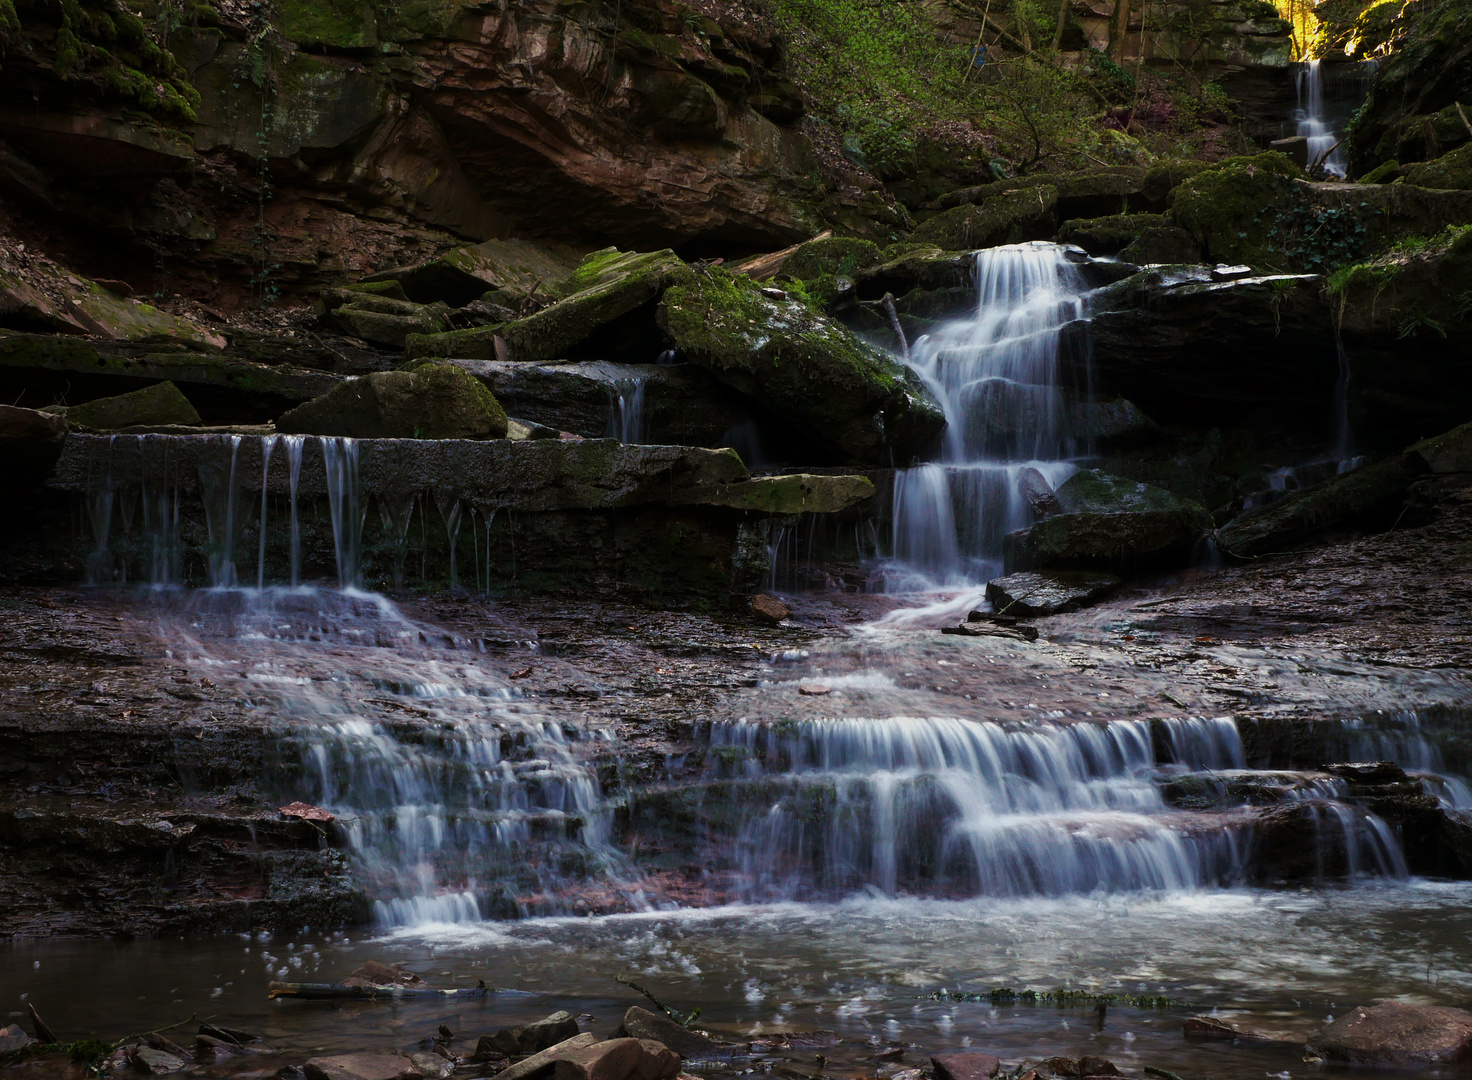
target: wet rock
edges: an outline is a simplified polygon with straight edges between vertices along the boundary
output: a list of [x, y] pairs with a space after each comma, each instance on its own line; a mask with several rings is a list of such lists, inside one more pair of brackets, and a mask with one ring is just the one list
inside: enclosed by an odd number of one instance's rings
[[1038, 470], [1030, 467], [1021, 470], [1018, 475], [1017, 486], [1019, 492], [1038, 516], [1043, 517], [1062, 512], [1063, 508], [1051, 486]]
[[1098, 1056], [1085, 1056], [1080, 1059], [1078, 1065], [1080, 1077], [1107, 1076], [1117, 1076], [1121, 1075], [1119, 1070], [1112, 1061]]
[[454, 307], [463, 307], [491, 292], [498, 292], [508, 299], [527, 299], [544, 303], [554, 301], [556, 287], [573, 273], [576, 264], [554, 252], [524, 240], [499, 239], [456, 249], [438, 258], [416, 266], [393, 269], [374, 274], [363, 280], [368, 283], [397, 283], [405, 298], [423, 304], [442, 301]]
[[1069, 428], [1074, 438], [1120, 448], [1138, 445], [1158, 439], [1162, 433], [1158, 425], [1135, 404], [1123, 397], [1110, 401], [1070, 401], [1067, 410]]
[[466, 439], [504, 438], [507, 428], [506, 414], [489, 390], [469, 373], [452, 365], [430, 363], [417, 368], [412, 372], [380, 372], [342, 383], [321, 397], [287, 412], [276, 424], [281, 432], [360, 438]]
[[127, 1060], [136, 1072], [152, 1075], [164, 1075], [182, 1071], [191, 1065], [191, 1059], [170, 1052], [143, 1045], [128, 1047]]
[[1472, 1055], [1472, 1012], [1456, 1008], [1416, 1005], [1399, 1002], [1387, 1002], [1373, 1007], [1359, 1006], [1313, 1034], [1306, 1045], [1307, 1052], [1334, 1064], [1401, 1067], [1421, 1067], [1449, 1065], [1468, 1060]]
[[1323, 771], [1356, 784], [1382, 784], [1407, 781], [1405, 770], [1397, 763], [1385, 761], [1373, 761], [1371, 762], [1353, 762], [1323, 765]]
[[[389, 496], [409, 490], [434, 489], [477, 505], [535, 511], [607, 509], [648, 505], [698, 505], [703, 493], [718, 497], [727, 488], [750, 477], [735, 451], [671, 446], [627, 446], [611, 440], [448, 440], [372, 439], [358, 443], [358, 479], [363, 496]], [[133, 442], [115, 443], [102, 436], [69, 436], [51, 484], [63, 490], [86, 491], [89, 477], [106, 457], [116, 484], [140, 483], [143, 472], [167, 452], [182, 492], [191, 496], [198, 491], [198, 470], [220, 461], [221, 443], [204, 437], [160, 437], [145, 447]], [[320, 440], [306, 440], [298, 490], [302, 499], [326, 499], [326, 473]], [[237, 474], [242, 490], [260, 494], [261, 448], [257, 440], [245, 440], [238, 449]], [[286, 470], [271, 469], [267, 482], [272, 495], [290, 495]]]
[[694, 365], [617, 364], [604, 361], [567, 362], [536, 364], [513, 361], [450, 360], [480, 378], [514, 417], [591, 438], [603, 437], [610, 431], [610, 419], [618, 396], [636, 386], [641, 387], [643, 430], [641, 442], [718, 447], [728, 444], [728, 430], [749, 420], [751, 412], [731, 389]]
[[411, 1055], [410, 1060], [417, 1076], [439, 1080], [450, 1076], [456, 1070], [454, 1062], [438, 1054], [422, 1052]]
[[323, 809], [300, 801], [296, 801], [278, 810], [283, 817], [325, 823], [330, 823], [336, 820], [333, 814]]
[[1102, 599], [1120, 585], [1120, 578], [1112, 574], [1083, 571], [1048, 571], [1019, 573], [989, 581], [986, 587], [986, 597], [996, 611], [1021, 617], [1038, 617], [1073, 611]]
[[171, 381], [164, 382], [116, 397], [102, 398], [58, 410], [65, 418], [68, 426], [80, 430], [114, 430], [132, 427], [173, 425], [192, 426], [201, 424], [202, 420], [193, 405]]
[[541, 1020], [516, 1029], [517, 1052], [524, 1054], [532, 1054], [542, 1051], [574, 1037], [579, 1033], [577, 1020], [567, 1011], [558, 1011]]
[[680, 1074], [681, 1056], [657, 1041], [635, 1038], [618, 1038], [560, 1052], [557, 1058], [554, 1076], [555, 1080], [671, 1080]]
[[422, 1075], [409, 1058], [399, 1054], [366, 1052], [321, 1057], [308, 1060], [302, 1068], [308, 1080], [415, 1080]]
[[754, 615], [766, 622], [776, 624], [790, 617], [791, 612], [787, 605], [777, 598], [766, 594], [758, 594], [752, 598], [750, 606]]
[[48, 478], [60, 454], [67, 430], [64, 417], [6, 405], [0, 405], [0, 455], [8, 464], [0, 481], [0, 492], [15, 494], [29, 491]]
[[685, 1060], [702, 1060], [720, 1056], [731, 1051], [717, 1041], [683, 1026], [668, 1017], [656, 1014], [635, 1005], [626, 1011], [619, 1032], [625, 1036], [661, 1043]]
[[912, 241], [888, 246], [881, 253], [881, 262], [854, 274], [860, 293], [867, 298], [879, 299], [887, 292], [901, 298], [916, 290], [927, 291], [961, 289], [969, 295], [974, 306], [974, 288], [970, 288], [975, 266], [975, 256], [969, 252], [946, 251], [935, 245]]
[[423, 980], [416, 974], [402, 967], [387, 965], [377, 961], [367, 961], [336, 985], [344, 987], [403, 987], [424, 985]]
[[1185, 565], [1197, 541], [1212, 526], [1209, 514], [1198, 504], [1183, 500], [1160, 488], [1090, 470], [1082, 470], [1058, 488], [1057, 496], [1065, 512], [1004, 537], [1004, 563], [1008, 574], [1023, 570], [1085, 568], [1131, 572], [1144, 568]]
[[0, 1029], [0, 1054], [4, 1054], [21, 1049], [32, 1044], [33, 1040], [16, 1024], [10, 1024]]
[[1121, 261], [1141, 266], [1168, 264], [1194, 263], [1201, 258], [1201, 246], [1188, 231], [1177, 226], [1162, 225], [1145, 229], [1119, 253]]
[[826, 684], [820, 683], [803, 683], [798, 688], [799, 695], [806, 696], [826, 696], [832, 692], [832, 687]]
[[868, 477], [860, 475], [831, 475], [790, 474], [782, 476], [757, 477], [698, 494], [700, 504], [773, 514], [833, 513], [852, 508], [874, 497], [876, 488]]
[[931, 1060], [937, 1080], [986, 1080], [997, 1075], [1001, 1066], [1000, 1061], [996, 1056], [985, 1053], [975, 1052], [931, 1056]]
[[932, 217], [915, 230], [911, 242], [927, 244], [949, 251], [965, 251], [1050, 237], [1055, 233], [1059, 190], [1051, 185], [1041, 185], [990, 195], [978, 205], [960, 205]]
[[1419, 461], [1406, 454], [1367, 465], [1297, 492], [1264, 507], [1247, 513], [1217, 531], [1217, 546], [1223, 553], [1238, 557], [1253, 557], [1268, 553], [1286, 551], [1328, 530], [1346, 528], [1374, 529], [1388, 525], [1401, 510], [1409, 484], [1419, 473]]
[[660, 323], [683, 354], [730, 386], [768, 404], [775, 411], [809, 426], [821, 437], [832, 442], [849, 462], [875, 464], [892, 454], [905, 460], [931, 445], [945, 424], [942, 411], [910, 371], [890, 356], [854, 336], [840, 324], [815, 313], [796, 300], [770, 298], [751, 280], [713, 267], [690, 284], [668, 289], [659, 308]]
[[496, 1075], [503, 1080], [526, 1080], [531, 1077], [547, 1075], [551, 1074], [561, 1056], [595, 1044], [599, 1041], [596, 1036], [590, 1033], [580, 1034], [515, 1063]]

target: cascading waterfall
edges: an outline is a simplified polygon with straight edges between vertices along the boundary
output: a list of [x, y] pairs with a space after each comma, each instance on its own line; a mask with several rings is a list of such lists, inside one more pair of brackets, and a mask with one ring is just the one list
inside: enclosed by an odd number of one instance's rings
[[1065, 247], [1041, 242], [986, 249], [976, 254], [977, 305], [972, 315], [952, 321], [915, 342], [906, 361], [941, 403], [948, 423], [943, 461], [895, 471], [892, 552], [896, 564], [886, 568], [886, 584], [894, 592], [976, 583], [996, 570], [1003, 535], [1031, 523], [1031, 509], [1017, 483], [1025, 469], [1035, 469], [1054, 488], [1076, 470], [1068, 459], [1083, 448], [1073, 434], [1070, 390], [1086, 389], [1087, 355], [1079, 355], [1063, 329], [1083, 316], [1085, 286]]
[[642, 444], [646, 438], [645, 395], [646, 386], [644, 375], [628, 377], [619, 377], [610, 388], [610, 416], [606, 436], [627, 444]]
[[1323, 71], [1319, 60], [1308, 60], [1300, 67], [1296, 79], [1298, 106], [1296, 111], [1297, 135], [1307, 138], [1308, 160], [1310, 166], [1318, 162], [1331, 175], [1341, 178], [1347, 176], [1347, 163], [1338, 135], [1326, 117]]

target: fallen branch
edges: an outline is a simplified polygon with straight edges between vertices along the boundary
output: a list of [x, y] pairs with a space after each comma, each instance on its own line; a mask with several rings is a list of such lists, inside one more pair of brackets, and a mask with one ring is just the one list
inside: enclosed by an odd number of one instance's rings
[[899, 343], [901, 355], [904, 361], [908, 362], [910, 356], [909, 347], [895, 308], [893, 294], [887, 291], [882, 300], [892, 328], [895, 333]]
[[660, 1010], [663, 1014], [683, 1027], [689, 1027], [699, 1016], [701, 1011], [698, 1007], [687, 1016], [682, 1018], [678, 1013], [668, 1007], [651, 992], [621, 976], [614, 976], [615, 981], [626, 986], [645, 997]]
[[1472, 121], [1470, 121], [1460, 102], [1453, 102], [1458, 114], [1467, 130], [1470, 138], [1472, 136]]
[[33, 1003], [27, 1002], [27, 1011], [35, 1036], [39, 1042], [47, 1044], [55, 1044], [60, 1042], [38, 1013]]
[[789, 257], [805, 244], [827, 239], [833, 236], [832, 230], [825, 230], [812, 238], [776, 252], [751, 257], [731, 267], [733, 273], [748, 276], [757, 281], [767, 280], [779, 272]]
[[1143, 1071], [1148, 1074], [1162, 1078], [1162, 1080], [1185, 1080], [1178, 1074], [1171, 1071], [1151, 1066], [1145, 1066]]

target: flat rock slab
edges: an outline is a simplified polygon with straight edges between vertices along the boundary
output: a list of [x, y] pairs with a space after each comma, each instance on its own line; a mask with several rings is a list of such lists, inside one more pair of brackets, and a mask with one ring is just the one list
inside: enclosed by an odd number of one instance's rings
[[986, 597], [996, 612], [1023, 617], [1045, 616], [1077, 610], [1101, 600], [1120, 584], [1120, 578], [1110, 573], [1082, 571], [1050, 571], [1046, 572], [1020, 572], [990, 581], [986, 588]]
[[403, 1080], [418, 1079], [421, 1075], [409, 1058], [398, 1054], [374, 1053], [357, 1053], [309, 1059], [302, 1068], [308, 1080]]
[[933, 1056], [931, 1060], [938, 1080], [988, 1080], [1000, 1071], [1000, 1061], [996, 1056], [986, 1053], [976, 1052]]
[[1397, 1002], [1387, 1002], [1375, 1007], [1358, 1007], [1314, 1033], [1307, 1043], [1307, 1051], [1333, 1063], [1382, 1066], [1438, 1066], [1472, 1059], [1472, 1012], [1451, 1007], [1421, 1006]]
[[497, 1075], [500, 1080], [520, 1080], [553, 1070], [560, 1058], [574, 1051], [598, 1043], [597, 1037], [590, 1033], [582, 1033], [515, 1063]]

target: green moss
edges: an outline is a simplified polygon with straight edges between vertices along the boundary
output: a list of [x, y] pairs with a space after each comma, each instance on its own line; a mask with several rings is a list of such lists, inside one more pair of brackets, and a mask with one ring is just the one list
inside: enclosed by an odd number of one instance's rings
[[1399, 163], [1395, 161], [1387, 161], [1374, 168], [1359, 178], [1358, 183], [1363, 184], [1379, 184], [1387, 182], [1395, 178], [1399, 171], [1400, 167]]
[[857, 271], [878, 264], [880, 260], [880, 248], [871, 241], [855, 238], [841, 238], [835, 237], [804, 244], [786, 260], [781, 269], [782, 276], [800, 280], [815, 279], [823, 275], [851, 275]]
[[365, 0], [275, 0], [276, 21], [283, 35], [289, 40], [303, 45], [350, 49], [371, 47], [377, 43], [377, 21], [373, 5]]

